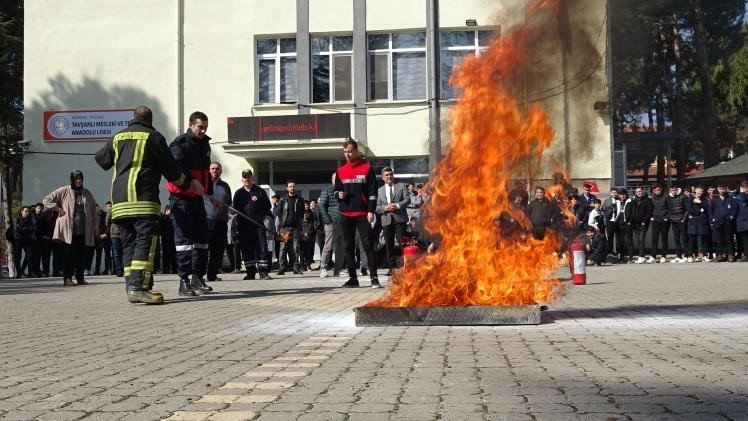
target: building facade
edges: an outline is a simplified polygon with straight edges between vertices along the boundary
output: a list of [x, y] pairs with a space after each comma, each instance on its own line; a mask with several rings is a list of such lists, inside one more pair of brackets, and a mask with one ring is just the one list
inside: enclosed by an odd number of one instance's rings
[[[197, 109], [208, 114], [214, 159], [224, 165], [224, 180], [238, 189], [242, 169], [254, 168], [259, 183], [284, 192], [287, 179], [294, 179], [305, 198], [315, 198], [342, 160], [341, 143], [346, 136], [354, 136], [365, 148], [366, 157], [378, 168], [392, 166], [399, 180], [427, 181], [429, 165], [429, 116], [426, 36], [429, 0], [143, 0], [117, 1], [93, 0], [50, 0], [25, 4], [25, 138], [32, 143], [24, 164], [24, 202], [34, 202], [59, 185], [66, 184], [70, 169], [80, 168], [86, 176], [86, 185], [102, 204], [109, 196], [109, 175], [97, 167], [92, 156], [108, 135], [124, 123], [121, 116], [140, 104], [154, 109], [154, 125], [170, 140], [187, 128], [189, 114]], [[552, 66], [531, 84], [528, 101], [541, 102], [550, 111], [557, 137], [549, 153], [561, 156], [575, 179], [596, 180], [604, 187], [611, 181], [612, 151], [609, 116], [599, 109], [608, 102], [605, 58], [607, 39], [605, 1], [582, 0], [569, 4], [564, 21], [547, 29], [564, 35], [543, 46], [544, 60]], [[440, 0], [439, 7], [442, 115], [448, 126], [449, 108], [458, 95], [447, 83], [453, 67], [465, 54], [479, 54], [491, 37], [526, 20], [527, 0]], [[442, 150], [449, 148], [449, 132], [443, 130]]]

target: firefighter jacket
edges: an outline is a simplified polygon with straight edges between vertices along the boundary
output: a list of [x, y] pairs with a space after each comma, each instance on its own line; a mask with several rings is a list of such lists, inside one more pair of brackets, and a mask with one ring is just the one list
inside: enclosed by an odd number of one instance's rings
[[[212, 184], [209, 172], [211, 152], [209, 142], [211, 138], [206, 135], [203, 139], [197, 138], [189, 128], [185, 133], [175, 138], [168, 147], [174, 158], [181, 166], [189, 177], [196, 179], [201, 183], [206, 194], [212, 194]], [[175, 196], [190, 198], [197, 197], [194, 193], [180, 190], [178, 186], [172, 183], [167, 183], [167, 187], [170, 193]]]
[[114, 135], [96, 154], [95, 160], [105, 171], [113, 167], [112, 192], [112, 220], [135, 216], [160, 216], [159, 184], [162, 175], [178, 188], [187, 189], [190, 185], [191, 179], [183, 174], [182, 170], [171, 154], [162, 135], [149, 124], [141, 121], [133, 120], [127, 128]]
[[[335, 182], [335, 195], [339, 203], [339, 208], [340, 214], [349, 217], [355, 217], [366, 216], [368, 211], [374, 213], [376, 209], [377, 191], [376, 176], [373, 168], [370, 164], [360, 160], [344, 164], [337, 170]], [[345, 191], [345, 198], [339, 199], [338, 192]]]

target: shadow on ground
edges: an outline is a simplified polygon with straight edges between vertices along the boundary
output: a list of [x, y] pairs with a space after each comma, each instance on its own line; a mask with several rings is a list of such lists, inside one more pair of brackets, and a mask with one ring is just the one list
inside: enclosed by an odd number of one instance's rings
[[748, 300], [727, 300], [696, 303], [678, 304], [648, 304], [626, 305], [614, 307], [588, 308], [574, 308], [562, 310], [552, 310], [544, 311], [541, 316], [541, 323], [546, 324], [561, 320], [597, 319], [614, 318], [621, 319], [647, 317], [669, 317], [688, 318], [692, 317], [717, 319], [729, 316], [739, 315], [743, 316], [748, 315]]

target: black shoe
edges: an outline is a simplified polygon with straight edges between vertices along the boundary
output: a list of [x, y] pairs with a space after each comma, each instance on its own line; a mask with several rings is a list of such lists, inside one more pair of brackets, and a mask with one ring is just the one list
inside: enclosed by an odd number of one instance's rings
[[293, 273], [294, 274], [300, 275], [303, 274], [302, 271], [298, 270], [294, 270]]
[[216, 277], [212, 279], [207, 279], [207, 282], [218, 282], [222, 281], [222, 278], [218, 277]]
[[241, 279], [246, 280], [252, 280], [256, 279], [256, 269], [254, 270], [247, 270], [246, 275]]
[[368, 272], [366, 268], [361, 268], [361, 274], [365, 276], [369, 273]]
[[77, 284], [80, 285], [88, 285], [90, 284], [83, 279], [79, 279], [78, 281], [77, 279]]
[[358, 280], [354, 278], [350, 278], [347, 282], [342, 285], [341, 287], [348, 288], [356, 288], [360, 286]]
[[195, 292], [199, 295], [209, 293], [213, 291], [212, 287], [206, 285], [202, 278], [196, 275], [192, 275], [190, 285]]
[[371, 288], [375, 289], [382, 288], [382, 287], [377, 277], [371, 279]]
[[283, 275], [285, 274], [285, 270], [278, 270], [277, 273], [278, 276]]
[[259, 280], [269, 280], [274, 279], [268, 274], [260, 274]]
[[188, 280], [183, 278], [184, 279], [180, 279], [179, 292], [177, 293], [181, 296], [193, 296], [197, 295], [195, 291], [191, 288], [190, 283]]

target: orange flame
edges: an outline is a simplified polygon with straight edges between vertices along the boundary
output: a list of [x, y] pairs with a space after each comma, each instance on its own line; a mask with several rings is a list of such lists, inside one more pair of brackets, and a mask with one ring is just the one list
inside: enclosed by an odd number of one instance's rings
[[[454, 73], [451, 82], [464, 91], [452, 113], [450, 152], [439, 162], [430, 185], [431, 196], [422, 211], [426, 231], [442, 240], [436, 251], [407, 264], [391, 278], [390, 286], [383, 298], [370, 302], [366, 306], [397, 307], [458, 306], [469, 305], [523, 305], [552, 301], [561, 290], [559, 281], [554, 276], [560, 262], [554, 254], [559, 238], [550, 232], [543, 240], [501, 234], [496, 221], [499, 215], [510, 215], [522, 227], [529, 229], [529, 220], [509, 203], [506, 187], [515, 174], [521, 173], [529, 161], [538, 157], [552, 143], [554, 136], [548, 115], [538, 105], [529, 109], [518, 101], [511, 87], [528, 62], [527, 47], [536, 37], [536, 32], [526, 24], [492, 41], [490, 46], [478, 56], [467, 57]], [[553, 9], [558, 1], [545, 0], [537, 3], [530, 10]]]

